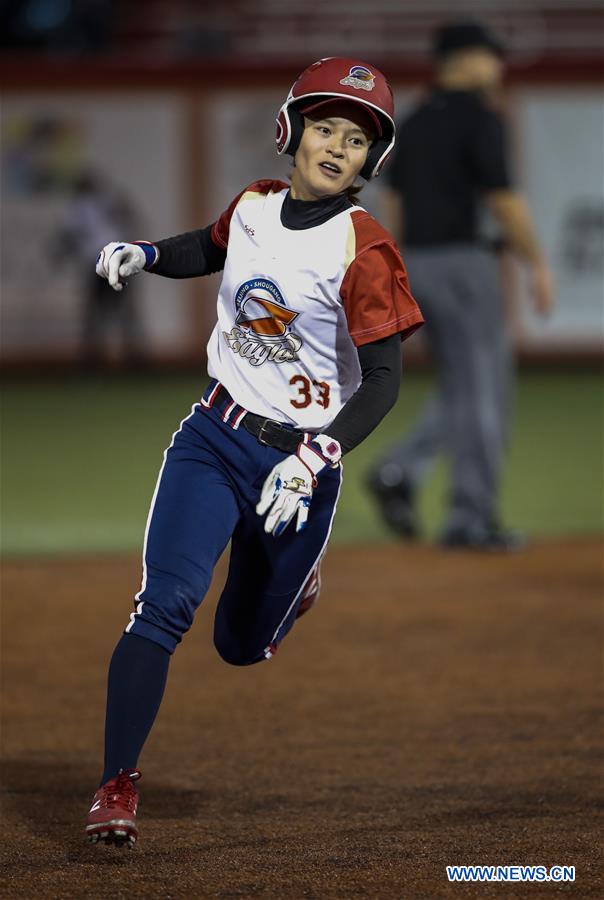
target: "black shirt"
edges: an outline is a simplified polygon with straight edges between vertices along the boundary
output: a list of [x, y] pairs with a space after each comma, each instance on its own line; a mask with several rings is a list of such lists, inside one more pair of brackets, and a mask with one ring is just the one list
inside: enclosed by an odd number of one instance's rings
[[489, 107], [480, 93], [471, 91], [454, 91], [435, 88], [399, 127], [394, 155], [385, 172], [388, 183], [403, 195], [405, 242], [406, 246], [475, 242], [478, 237], [478, 212], [480, 195], [487, 191], [509, 188], [511, 184], [507, 166], [504, 127], [501, 117]]

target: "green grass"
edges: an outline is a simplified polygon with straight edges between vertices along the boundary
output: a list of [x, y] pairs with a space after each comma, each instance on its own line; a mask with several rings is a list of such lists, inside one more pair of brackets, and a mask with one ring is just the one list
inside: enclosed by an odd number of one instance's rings
[[[164, 449], [178, 424], [201, 394], [203, 378], [155, 375], [147, 377], [20, 379], [5, 380], [2, 393], [2, 439], [0, 469], [2, 492], [2, 548], [9, 554], [125, 550], [141, 548], [147, 510]], [[519, 381], [512, 443], [502, 488], [504, 520], [535, 535], [564, 535], [594, 533], [602, 529], [602, 425], [601, 380], [596, 373], [524, 375]], [[428, 376], [406, 375], [398, 405], [372, 436], [346, 459], [344, 487], [334, 530], [335, 541], [380, 541], [391, 537], [378, 519], [362, 484], [362, 475], [382, 448], [410, 423], [432, 385]], [[427, 534], [434, 534], [441, 520], [446, 488], [446, 467], [439, 466], [421, 496], [421, 511]]]

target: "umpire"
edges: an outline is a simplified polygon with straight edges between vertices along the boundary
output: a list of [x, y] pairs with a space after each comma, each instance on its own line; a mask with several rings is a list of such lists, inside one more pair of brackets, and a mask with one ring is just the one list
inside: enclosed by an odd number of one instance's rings
[[431, 90], [400, 126], [396, 152], [386, 171], [386, 225], [402, 245], [412, 288], [426, 320], [425, 330], [438, 368], [439, 386], [413, 430], [387, 452], [370, 473], [368, 485], [387, 524], [402, 537], [416, 537], [416, 491], [438, 453], [444, 451], [451, 460], [451, 488], [447, 520], [440, 539], [442, 546], [485, 550], [516, 550], [524, 543], [520, 535], [502, 528], [497, 513], [497, 494], [505, 441], [512, 365], [505, 326], [504, 307], [495, 252], [480, 237], [481, 206], [486, 205], [498, 223], [504, 245], [528, 265], [534, 308], [544, 316], [552, 309], [553, 291], [550, 271], [537, 240], [524, 199], [512, 185], [507, 160], [504, 122], [490, 103], [490, 94], [500, 85], [503, 71], [503, 49], [497, 38], [478, 22], [461, 22], [443, 27], [437, 34], [434, 47], [436, 78]]

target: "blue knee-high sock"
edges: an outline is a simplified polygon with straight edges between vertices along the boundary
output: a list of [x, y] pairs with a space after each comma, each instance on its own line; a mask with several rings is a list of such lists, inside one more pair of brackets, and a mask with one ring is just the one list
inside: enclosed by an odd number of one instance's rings
[[170, 654], [157, 643], [136, 635], [124, 634], [115, 648], [109, 668], [105, 734], [105, 750], [104, 771], [101, 784], [116, 776], [121, 768], [135, 768], [141, 751], [158, 712], [166, 683]]

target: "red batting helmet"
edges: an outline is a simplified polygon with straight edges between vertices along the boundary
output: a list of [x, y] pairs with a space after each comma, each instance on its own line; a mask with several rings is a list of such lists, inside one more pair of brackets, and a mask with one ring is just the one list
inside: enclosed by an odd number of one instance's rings
[[334, 57], [319, 60], [303, 71], [295, 82], [278, 114], [276, 139], [278, 154], [287, 153], [294, 156], [298, 148], [304, 128], [302, 109], [307, 112], [332, 99], [351, 101], [361, 105], [374, 123], [377, 136], [369, 150], [366, 162], [360, 174], [367, 180], [377, 176], [394, 146], [395, 138], [394, 108], [392, 91], [384, 75], [374, 67], [354, 59]]

